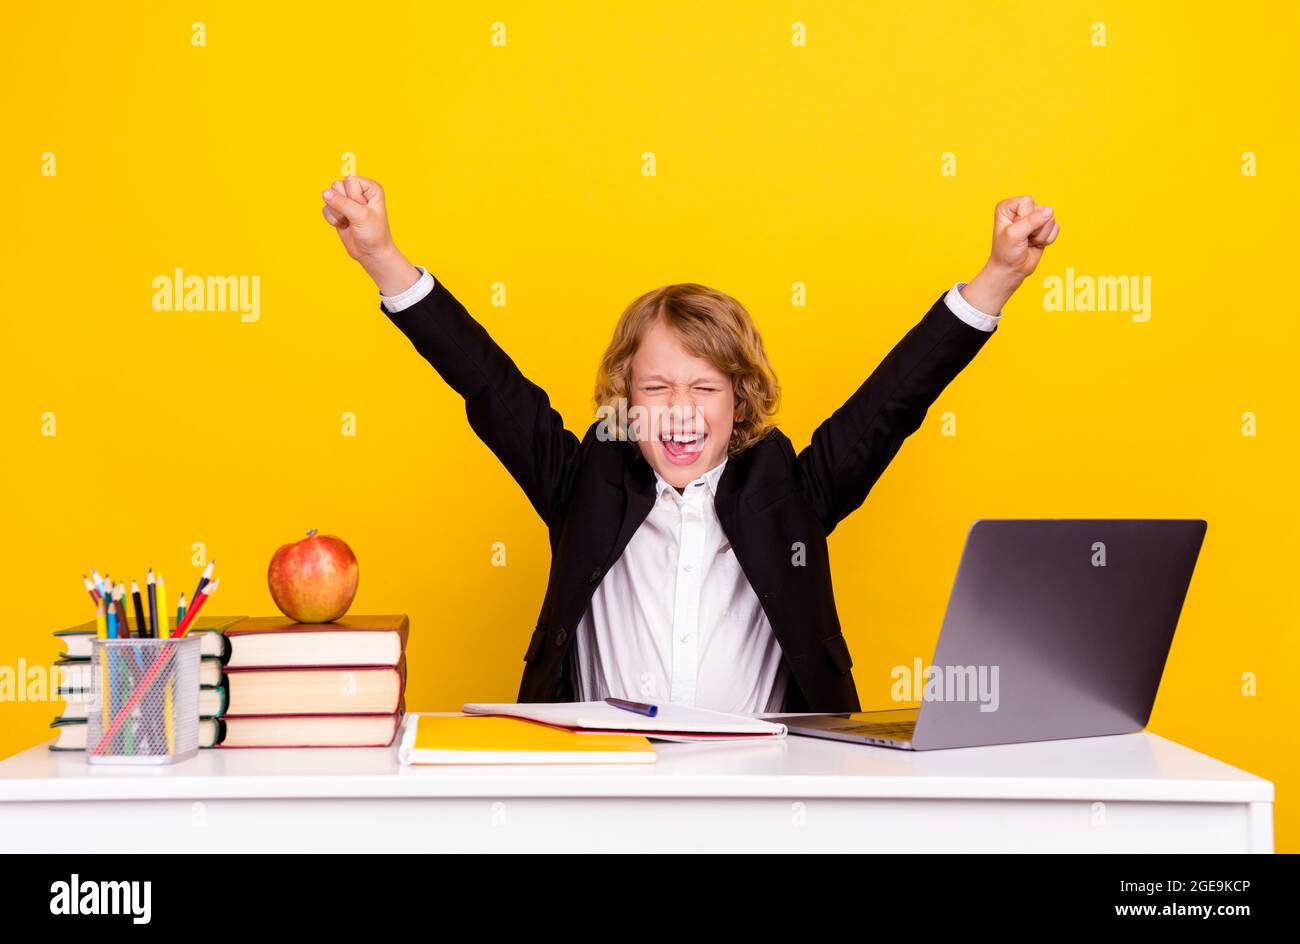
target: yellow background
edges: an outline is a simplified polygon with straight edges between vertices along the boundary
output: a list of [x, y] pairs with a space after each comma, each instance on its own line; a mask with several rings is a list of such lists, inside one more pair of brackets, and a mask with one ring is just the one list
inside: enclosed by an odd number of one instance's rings
[[[211, 612], [274, 613], [264, 574], [273, 551], [312, 527], [346, 538], [361, 560], [356, 611], [411, 614], [409, 708], [430, 710], [514, 697], [547, 570], [547, 536], [520, 492], [467, 427], [462, 404], [379, 311], [375, 290], [320, 217], [320, 190], [341, 175], [344, 153], [387, 187], [398, 245], [448, 284], [580, 432], [591, 422], [594, 368], [619, 312], [635, 295], [668, 281], [701, 281], [736, 295], [756, 316], [785, 392], [780, 422], [798, 448], [942, 292], [983, 265], [997, 199], [1024, 192], [1054, 207], [1064, 231], [978, 358], [943, 396], [860, 509], [832, 537], [837, 597], [865, 707], [888, 707], [889, 668], [930, 657], [967, 527], [978, 516], [1204, 516], [1210, 524], [1150, 728], [1277, 783], [1277, 849], [1300, 848], [1297, 787], [1295, 397], [1296, 7], [1171, 3], [689, 3], [320, 4], [218, 3], [139, 10], [101, 4], [23, 5], [2, 30], [5, 364], [0, 374], [6, 618], [0, 665], [49, 662], [56, 648], [49, 634], [90, 614], [79, 574], [93, 567], [139, 578], [153, 565], [177, 593], [194, 585], [191, 545], [202, 541], [223, 579]], [[245, 324], [232, 312], [154, 312], [150, 281], [180, 265], [190, 274], [261, 276], [261, 320]], [[1041, 276], [1076, 273], [1152, 277], [1152, 317], [1043, 311]], [[0, 756], [44, 740], [53, 704], [3, 703]], [[791, 306], [793, 282], [808, 285], [808, 307]], [[791, 46], [793, 22], [807, 23], [807, 48]], [[505, 542], [508, 566], [491, 567], [492, 542]], [[191, 22], [206, 23], [207, 47], [191, 45]], [[942, 412], [956, 413], [957, 436], [941, 436]], [[490, 306], [492, 283], [506, 284], [508, 305]], [[1240, 434], [1246, 411], [1258, 415], [1258, 436]], [[1245, 151], [1257, 154], [1258, 176], [1241, 175]], [[957, 155], [957, 176], [940, 175], [945, 151]], [[45, 151], [56, 154], [57, 176], [40, 175]], [[506, 47], [490, 45], [495, 21], [506, 24]], [[1105, 23], [1107, 46], [1092, 45], [1092, 23]], [[656, 154], [657, 176], [641, 175], [645, 151]], [[57, 436], [40, 434], [45, 412], [56, 414]], [[347, 411], [356, 414], [357, 436], [340, 435]]]

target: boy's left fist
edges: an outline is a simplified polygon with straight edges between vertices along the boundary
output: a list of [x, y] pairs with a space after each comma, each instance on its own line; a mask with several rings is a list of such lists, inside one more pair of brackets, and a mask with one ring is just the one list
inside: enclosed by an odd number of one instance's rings
[[1045, 247], [1056, 239], [1061, 231], [1051, 208], [1036, 204], [1032, 197], [1026, 195], [1000, 200], [995, 209], [995, 220], [990, 265], [1022, 280], [1035, 270]]

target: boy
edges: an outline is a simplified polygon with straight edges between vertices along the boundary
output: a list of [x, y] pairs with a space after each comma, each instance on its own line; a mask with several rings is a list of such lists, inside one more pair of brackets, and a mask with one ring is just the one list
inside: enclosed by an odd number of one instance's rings
[[741, 303], [695, 282], [665, 286], [637, 298], [622, 315], [598, 373], [596, 400], [602, 416], [580, 440], [566, 428], [542, 389], [530, 382], [442, 284], [398, 252], [389, 229], [384, 191], [375, 181], [350, 176], [324, 192], [324, 216], [379, 288], [382, 309], [465, 402], [469, 424], [518, 482], [549, 530], [552, 558], [545, 599], [525, 653], [519, 702], [600, 700], [608, 696], [683, 703], [728, 712], [851, 712], [861, 710], [833, 597], [826, 538], [839, 521], [855, 509], [938, 396], [995, 331], [1003, 306], [1060, 232], [1051, 211], [1024, 195], [997, 204], [990, 260], [970, 283], [958, 283], [935, 302], [846, 403], [816, 429], [807, 448], [796, 454], [788, 438], [770, 424], [779, 391], [757, 330]]

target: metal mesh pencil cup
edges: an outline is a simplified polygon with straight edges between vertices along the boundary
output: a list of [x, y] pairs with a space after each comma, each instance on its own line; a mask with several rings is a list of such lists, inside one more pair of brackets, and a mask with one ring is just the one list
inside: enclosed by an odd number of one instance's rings
[[171, 764], [197, 755], [199, 735], [199, 671], [201, 640], [197, 635], [172, 639], [132, 638], [92, 639], [90, 700], [88, 706], [86, 760], [92, 764]]

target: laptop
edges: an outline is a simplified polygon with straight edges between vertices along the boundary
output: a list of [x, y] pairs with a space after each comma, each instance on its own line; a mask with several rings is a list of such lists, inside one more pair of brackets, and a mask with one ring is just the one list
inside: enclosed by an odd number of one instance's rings
[[897, 666], [893, 681], [917, 706], [884, 711], [763, 715], [786, 725], [789, 733], [916, 751], [1133, 733], [1146, 727], [1207, 524], [1201, 519], [979, 519], [969, 531], [931, 665]]

